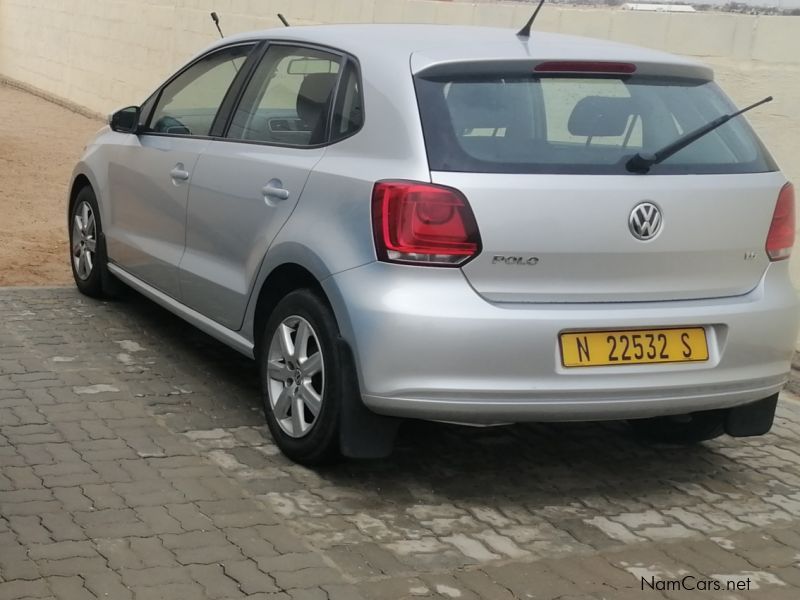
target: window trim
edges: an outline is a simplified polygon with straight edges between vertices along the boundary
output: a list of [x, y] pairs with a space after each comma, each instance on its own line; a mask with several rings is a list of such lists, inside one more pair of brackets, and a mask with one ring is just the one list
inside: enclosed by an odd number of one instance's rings
[[[155, 98], [144, 121], [143, 129], [138, 135], [147, 135], [161, 137], [171, 137], [183, 139], [212, 140], [217, 138], [212, 135], [223, 112], [226, 108], [226, 102], [233, 91], [241, 85], [243, 73], [249, 73], [255, 55], [259, 53], [260, 47], [264, 45], [264, 40], [254, 39], [248, 39], [212, 48], [188, 63], [181, 68], [160, 85], [153, 94], [144, 101], [142, 107]], [[240, 46], [253, 46], [238, 73], [231, 82], [215, 115], [208, 135], [201, 136], [197, 135], [186, 135], [154, 131], [149, 128], [150, 123], [164, 91], [169, 85], [191, 68], [201, 61], [219, 52], [225, 51]]]

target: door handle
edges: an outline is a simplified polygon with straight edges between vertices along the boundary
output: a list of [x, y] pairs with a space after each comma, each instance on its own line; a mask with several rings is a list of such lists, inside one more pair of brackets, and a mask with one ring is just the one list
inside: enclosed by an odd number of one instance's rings
[[184, 181], [189, 180], [190, 174], [184, 167], [182, 163], [178, 163], [170, 172], [171, 178], [176, 181]]
[[283, 188], [280, 180], [274, 179], [267, 183], [267, 185], [262, 188], [262, 192], [265, 198], [270, 198], [282, 200], [286, 200], [290, 197], [290, 193], [288, 189]]

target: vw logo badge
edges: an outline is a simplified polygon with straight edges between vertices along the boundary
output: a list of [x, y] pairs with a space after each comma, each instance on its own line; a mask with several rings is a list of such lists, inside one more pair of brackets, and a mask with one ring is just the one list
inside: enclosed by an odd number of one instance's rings
[[642, 202], [634, 207], [629, 218], [629, 228], [634, 237], [640, 240], [645, 241], [653, 239], [660, 230], [662, 222], [662, 217], [660, 209], [654, 204], [650, 202]]

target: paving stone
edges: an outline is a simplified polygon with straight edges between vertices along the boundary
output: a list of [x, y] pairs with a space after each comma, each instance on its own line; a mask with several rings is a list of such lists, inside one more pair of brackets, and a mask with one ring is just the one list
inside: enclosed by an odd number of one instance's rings
[[149, 586], [132, 588], [133, 593], [136, 600], [203, 600], [207, 598], [202, 587], [198, 583], [174, 583], [157, 586]]
[[213, 599], [223, 598], [227, 599], [231, 599], [244, 597], [244, 593], [237, 582], [226, 575], [222, 565], [212, 564], [210, 565], [190, 565], [188, 569], [194, 581], [198, 583], [204, 588], [206, 596]]
[[24, 558], [15, 558], [9, 557], [6, 549], [0, 559], [0, 575], [2, 579], [8, 582], [12, 582], [15, 580], [22, 580], [31, 581], [39, 579], [41, 574], [35, 562]]
[[340, 573], [328, 567], [310, 567], [300, 569], [296, 571], [276, 571], [270, 572], [276, 583], [281, 589], [301, 588], [321, 586], [327, 584], [337, 584], [342, 582], [342, 577]]
[[187, 504], [167, 504], [165, 507], [169, 515], [178, 521], [181, 527], [185, 531], [206, 530], [214, 528], [214, 524], [207, 516], [200, 512], [194, 504], [185, 503]]
[[276, 556], [278, 553], [275, 548], [266, 538], [266, 534], [262, 532], [260, 527], [247, 527], [245, 528], [228, 528], [224, 529], [224, 533], [228, 540], [241, 549], [244, 555], [254, 558]]
[[54, 596], [60, 600], [96, 600], [94, 594], [85, 587], [83, 578], [74, 574], [73, 576], [55, 576], [47, 578], [48, 584]]
[[248, 595], [262, 592], [265, 593], [270, 593], [279, 591], [272, 577], [263, 572], [253, 560], [242, 560], [238, 561], [226, 561], [223, 565], [225, 575], [238, 583], [241, 590]]
[[0, 599], [5, 600], [14, 600], [26, 598], [44, 598], [51, 595], [47, 582], [43, 579], [33, 581], [19, 580], [0, 582]]
[[107, 568], [105, 560], [98, 556], [93, 558], [66, 558], [58, 560], [40, 560], [36, 561], [41, 573], [46, 576], [51, 575], [68, 576], [83, 575], [90, 572], [104, 572]]
[[509, 590], [518, 597], [534, 596], [540, 598], [553, 599], [566, 594], [578, 591], [577, 587], [572, 583], [561, 577], [554, 571], [539, 563], [522, 563], [512, 565], [487, 567], [482, 570], [496, 583]]
[[295, 589], [289, 590], [289, 595], [292, 600], [328, 600], [328, 594], [322, 588], [316, 587], [315, 588]]
[[124, 509], [128, 506], [125, 501], [125, 499], [113, 491], [113, 487], [106, 483], [93, 483], [81, 486], [84, 495], [91, 500], [93, 509], [99, 510], [110, 509]]
[[121, 578], [116, 572], [109, 571], [98, 573], [87, 573], [83, 575], [84, 583], [85, 587], [93, 593], [98, 599], [117, 600], [132, 600], [133, 596], [132, 592], [121, 583]]
[[124, 499], [126, 505], [132, 507], [161, 506], [172, 503], [181, 503], [184, 499], [183, 495], [172, 487], [166, 480], [158, 479], [154, 479], [143, 482], [121, 483], [115, 484], [111, 486], [114, 492]]
[[45, 544], [52, 541], [49, 530], [42, 526], [40, 517], [31, 515], [7, 515], [8, 525], [15, 533], [20, 543], [27, 545], [38, 544]]
[[107, 561], [108, 566], [118, 572], [121, 568], [141, 569], [147, 566], [143, 561], [141, 555], [132, 548], [133, 541], [140, 538], [113, 538], [109, 539], [99, 539], [95, 540], [95, 546], [97, 550]]
[[87, 541], [62, 541], [53, 543], [30, 545], [28, 549], [28, 556], [34, 560], [57, 560], [75, 557], [83, 557], [90, 558], [98, 555], [93, 545]]
[[14, 488], [18, 490], [25, 489], [39, 489], [43, 488], [42, 480], [36, 474], [32, 467], [24, 466], [15, 467], [15, 466], [4, 467], [3, 473], [4, 477], [11, 481]]
[[387, 579], [366, 581], [358, 584], [359, 589], [365, 597], [375, 600], [393, 600], [424, 597], [431, 597], [433, 593], [431, 589], [420, 579], [415, 577], [396, 577]]
[[167, 584], [182, 583], [191, 583], [193, 580], [189, 570], [183, 567], [167, 566], [159, 566], [140, 569], [121, 569], [120, 574], [123, 584], [128, 587], [153, 586], [159, 586]]
[[469, 570], [455, 574], [455, 580], [459, 583], [453, 588], [458, 590], [465, 589], [469, 590], [475, 594], [478, 598], [489, 598], [499, 600], [514, 600], [514, 596], [510, 590], [497, 584], [487, 575], [483, 572], [478, 570]]
[[210, 546], [195, 548], [178, 548], [173, 550], [177, 561], [183, 565], [221, 563], [227, 561], [235, 561], [243, 558], [241, 551], [233, 544], [218, 546]]
[[[274, 571], [293, 571], [304, 568], [325, 567], [325, 562], [319, 554], [312, 552], [307, 552], [303, 553], [289, 553], [271, 557], [264, 557], [257, 559], [259, 569], [267, 573], [271, 573]], [[298, 586], [288, 586], [292, 588]]]
[[143, 506], [135, 509], [137, 515], [150, 529], [154, 534], [175, 534], [184, 532], [180, 522], [171, 516], [164, 506]]

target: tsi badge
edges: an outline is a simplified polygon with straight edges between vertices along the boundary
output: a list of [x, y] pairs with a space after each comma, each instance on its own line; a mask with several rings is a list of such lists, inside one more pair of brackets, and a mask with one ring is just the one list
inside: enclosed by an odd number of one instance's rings
[[492, 265], [500, 264], [522, 266], [534, 266], [538, 264], [540, 258], [532, 256], [514, 256], [494, 255], [492, 259]]

